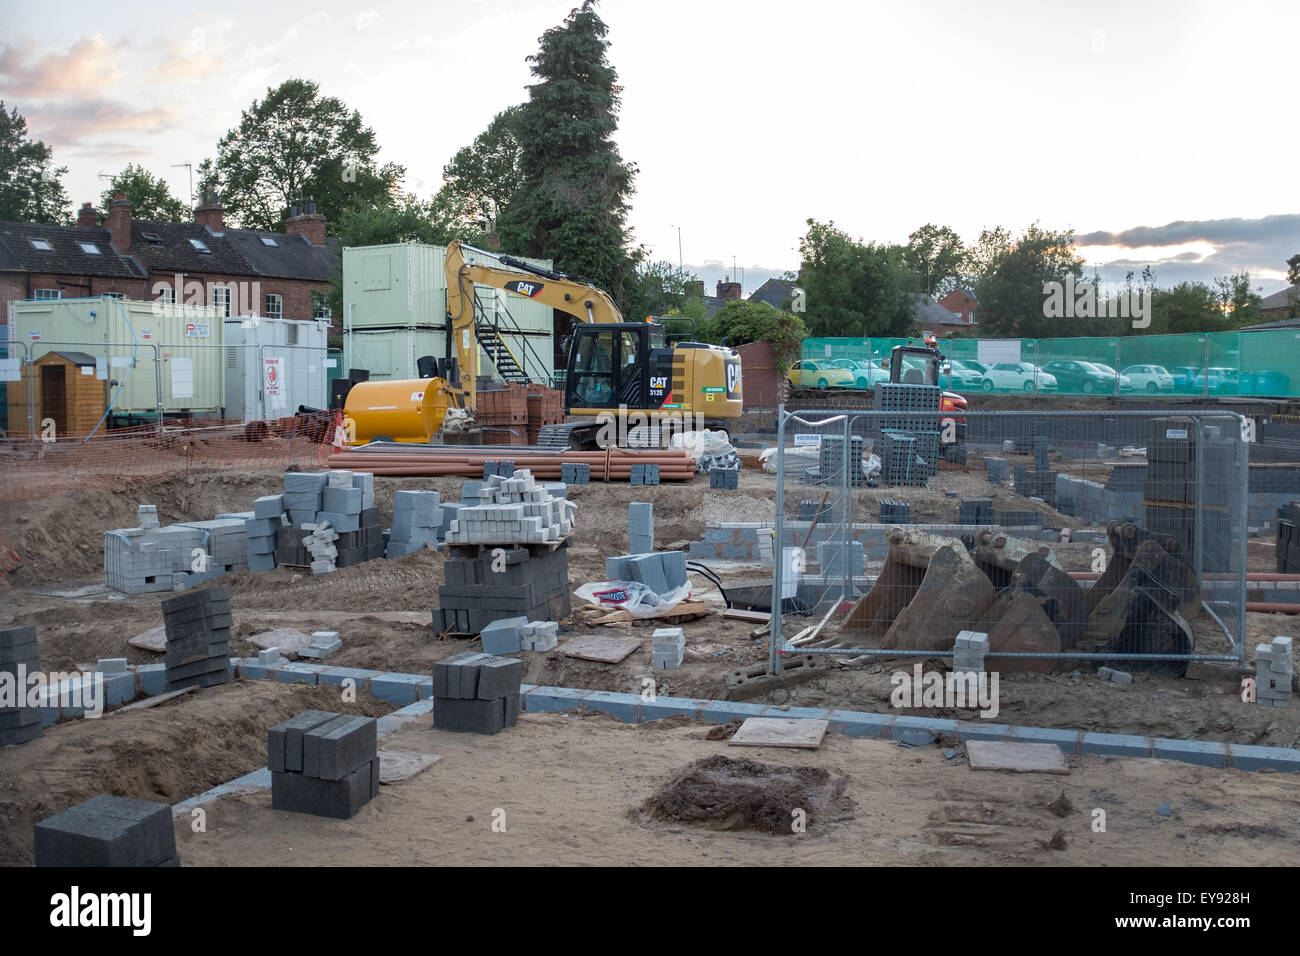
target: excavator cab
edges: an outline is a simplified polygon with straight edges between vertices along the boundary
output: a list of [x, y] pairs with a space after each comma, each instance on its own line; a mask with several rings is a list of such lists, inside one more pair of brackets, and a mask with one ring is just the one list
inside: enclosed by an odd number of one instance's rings
[[672, 350], [666, 347], [663, 327], [652, 323], [623, 322], [594, 325], [580, 325], [575, 328], [569, 351], [569, 365], [565, 375], [566, 406], [571, 409], [617, 409], [621, 406], [631, 409], [652, 410], [663, 406], [672, 369]]

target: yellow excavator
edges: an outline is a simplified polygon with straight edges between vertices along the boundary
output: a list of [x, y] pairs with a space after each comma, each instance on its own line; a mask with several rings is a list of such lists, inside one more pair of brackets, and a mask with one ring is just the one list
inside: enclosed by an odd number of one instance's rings
[[[655, 322], [626, 322], [608, 294], [575, 277], [456, 242], [449, 243], [446, 254], [447, 321], [455, 371], [452, 376], [356, 383], [348, 393], [344, 415], [353, 422], [348, 439], [353, 445], [379, 439], [424, 443], [434, 438], [450, 406], [473, 410], [476, 405], [475, 376], [479, 346], [475, 317], [474, 284], [492, 287], [548, 305], [579, 320], [569, 345], [564, 381], [566, 413], [577, 421], [543, 427], [538, 443], [555, 447], [595, 447], [598, 433], [612, 420], [624, 436], [629, 421], [650, 424], [682, 421], [687, 429], [712, 428], [727, 431], [742, 411], [741, 361], [735, 349], [695, 342], [667, 343], [664, 326]], [[466, 259], [466, 251], [475, 255], [501, 265]]]

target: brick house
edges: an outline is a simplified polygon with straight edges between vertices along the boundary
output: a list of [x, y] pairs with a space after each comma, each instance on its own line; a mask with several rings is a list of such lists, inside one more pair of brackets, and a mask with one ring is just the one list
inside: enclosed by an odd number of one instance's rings
[[111, 203], [104, 226], [97, 225], [96, 210], [87, 202], [80, 208], [76, 226], [0, 221], [0, 316], [7, 320], [10, 300], [90, 297], [107, 294], [145, 301], [167, 298], [179, 304], [225, 305], [227, 315], [253, 314], [294, 319], [328, 318], [328, 299], [339, 260], [337, 243], [326, 238], [326, 220], [311, 207], [294, 211], [283, 233], [226, 228], [219, 200], [211, 193], [195, 211], [193, 222], [177, 223], [132, 219], [130, 202], [120, 195]]
[[957, 287], [938, 300], [939, 304], [953, 316], [957, 324], [966, 325], [973, 325], [976, 321], [977, 303], [971, 292]]

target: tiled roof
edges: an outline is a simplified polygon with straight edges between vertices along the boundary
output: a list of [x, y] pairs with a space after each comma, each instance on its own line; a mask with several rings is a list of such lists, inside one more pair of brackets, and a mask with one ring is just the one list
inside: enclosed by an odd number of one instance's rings
[[[111, 247], [108, 229], [97, 227], [82, 227], [0, 221], [0, 271], [23, 271], [105, 277], [142, 278], [146, 275], [130, 257], [120, 255]], [[81, 248], [81, 242], [93, 244], [100, 250], [99, 254], [88, 253]], [[32, 239], [45, 241], [52, 247], [50, 251], [40, 250], [32, 243]]]
[[748, 296], [749, 300], [764, 302], [778, 309], [782, 308], [790, 297], [794, 284], [793, 280], [771, 278]]

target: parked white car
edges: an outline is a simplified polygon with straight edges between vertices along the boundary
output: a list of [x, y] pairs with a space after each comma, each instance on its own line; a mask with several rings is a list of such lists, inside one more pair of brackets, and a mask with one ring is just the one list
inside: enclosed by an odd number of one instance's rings
[[1122, 370], [1121, 375], [1127, 377], [1131, 382], [1133, 389], [1150, 393], [1165, 392], [1172, 392], [1175, 387], [1174, 377], [1164, 366], [1154, 365], [1133, 365]]
[[982, 378], [981, 387], [985, 392], [1002, 391], [1055, 391], [1057, 387], [1056, 378], [1051, 374], [1035, 368], [1031, 363], [999, 363], [988, 366]]

